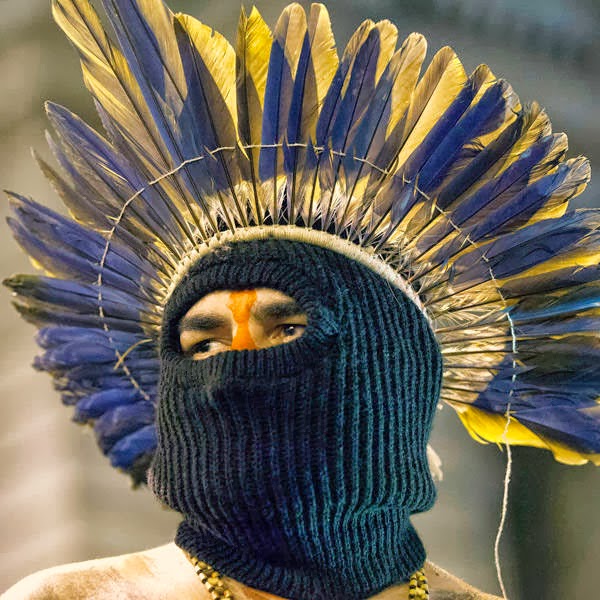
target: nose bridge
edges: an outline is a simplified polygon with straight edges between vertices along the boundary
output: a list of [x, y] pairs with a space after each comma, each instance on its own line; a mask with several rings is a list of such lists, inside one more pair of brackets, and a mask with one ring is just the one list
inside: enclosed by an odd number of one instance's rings
[[231, 347], [232, 350], [246, 350], [257, 349], [256, 343], [252, 336], [249, 325], [251, 309], [257, 298], [257, 294], [256, 290], [231, 291], [227, 306], [231, 311], [234, 320], [237, 326], [235, 334], [232, 340]]

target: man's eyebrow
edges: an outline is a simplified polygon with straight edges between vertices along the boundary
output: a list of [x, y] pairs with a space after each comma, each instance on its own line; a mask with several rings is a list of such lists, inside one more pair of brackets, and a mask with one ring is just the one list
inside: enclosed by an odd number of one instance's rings
[[178, 330], [180, 334], [184, 331], [197, 330], [197, 331], [217, 329], [224, 326], [228, 323], [227, 319], [220, 315], [207, 313], [209, 314], [183, 316], [178, 325]]
[[282, 301], [259, 303], [256, 304], [253, 310], [255, 318], [259, 320], [274, 319], [285, 318], [305, 314], [304, 310], [295, 300], [286, 300]]

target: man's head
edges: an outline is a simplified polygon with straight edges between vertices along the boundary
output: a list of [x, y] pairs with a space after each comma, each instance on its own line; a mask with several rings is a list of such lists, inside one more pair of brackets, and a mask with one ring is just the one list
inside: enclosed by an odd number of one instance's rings
[[[314, 579], [318, 569], [334, 588], [368, 596], [382, 581], [402, 580], [422, 564], [425, 552], [409, 521], [410, 514], [430, 508], [436, 495], [427, 464], [426, 448], [441, 381], [441, 353], [423, 312], [400, 290], [362, 264], [335, 251], [302, 242], [272, 239], [233, 243], [200, 259], [176, 288], [165, 308], [161, 346], [161, 373], [158, 424], [159, 441], [149, 483], [159, 498], [185, 516], [176, 540], [183, 548], [211, 563], [226, 564], [228, 574], [245, 582], [250, 570], [267, 573], [270, 590], [286, 597], [319, 597], [323, 586]], [[375, 559], [381, 570], [363, 582], [364, 564]]]

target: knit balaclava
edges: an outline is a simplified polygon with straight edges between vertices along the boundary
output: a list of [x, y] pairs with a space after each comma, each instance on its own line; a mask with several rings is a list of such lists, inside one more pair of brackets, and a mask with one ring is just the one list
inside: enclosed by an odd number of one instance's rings
[[[293, 600], [362, 600], [408, 578], [424, 563], [425, 551], [409, 520], [410, 514], [430, 509], [436, 495], [426, 459], [426, 448], [441, 381], [441, 354], [425, 316], [406, 295], [367, 267], [336, 252], [304, 243], [278, 239], [235, 243], [199, 260], [176, 288], [165, 309], [161, 348], [161, 372], [158, 414], [158, 447], [150, 476], [150, 486], [161, 501], [184, 515], [176, 537], [177, 545], [223, 573], [250, 586]], [[294, 298], [308, 315], [308, 327], [301, 337], [289, 343], [264, 349], [223, 352], [198, 362], [181, 355], [177, 324], [190, 307], [205, 294], [218, 289], [246, 289], [269, 286]]]

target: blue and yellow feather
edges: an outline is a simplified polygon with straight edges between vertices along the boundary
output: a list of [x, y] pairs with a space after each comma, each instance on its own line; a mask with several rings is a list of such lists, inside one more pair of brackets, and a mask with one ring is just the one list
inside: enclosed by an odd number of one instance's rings
[[64, 403], [75, 407], [75, 421], [93, 424], [101, 450], [137, 483], [143, 481], [156, 444], [154, 422], [159, 364], [157, 345], [163, 307], [173, 283], [197, 253], [225, 235], [253, 229], [303, 228], [347, 241], [395, 269], [417, 295], [442, 347], [445, 367], [442, 399], [454, 408], [470, 434], [480, 442], [520, 444], [549, 449], [561, 463], [600, 463], [600, 217], [597, 210], [570, 210], [568, 201], [584, 189], [591, 173], [584, 157], [566, 158], [567, 138], [552, 132], [549, 119], [538, 103], [523, 107], [511, 87], [482, 64], [469, 76], [450, 47], [439, 50], [421, 76], [427, 42], [413, 33], [398, 47], [398, 29], [387, 20], [360, 24], [339, 58], [326, 7], [315, 3], [307, 14], [298, 3], [286, 7], [272, 32], [256, 10], [241, 13], [235, 47], [208, 26], [187, 15], [174, 14], [159, 0], [101, 0], [113, 33], [107, 33], [89, 0], [52, 0], [54, 17], [80, 55], [84, 81], [95, 101], [104, 131], [99, 133], [63, 107], [48, 103], [47, 112], [55, 134], [48, 141], [60, 168], [39, 162], [70, 214], [67, 218], [20, 194], [9, 194], [12, 233], [43, 275], [16, 275], [6, 280], [21, 315], [40, 329], [37, 340], [42, 350], [33, 366], [51, 374]]

